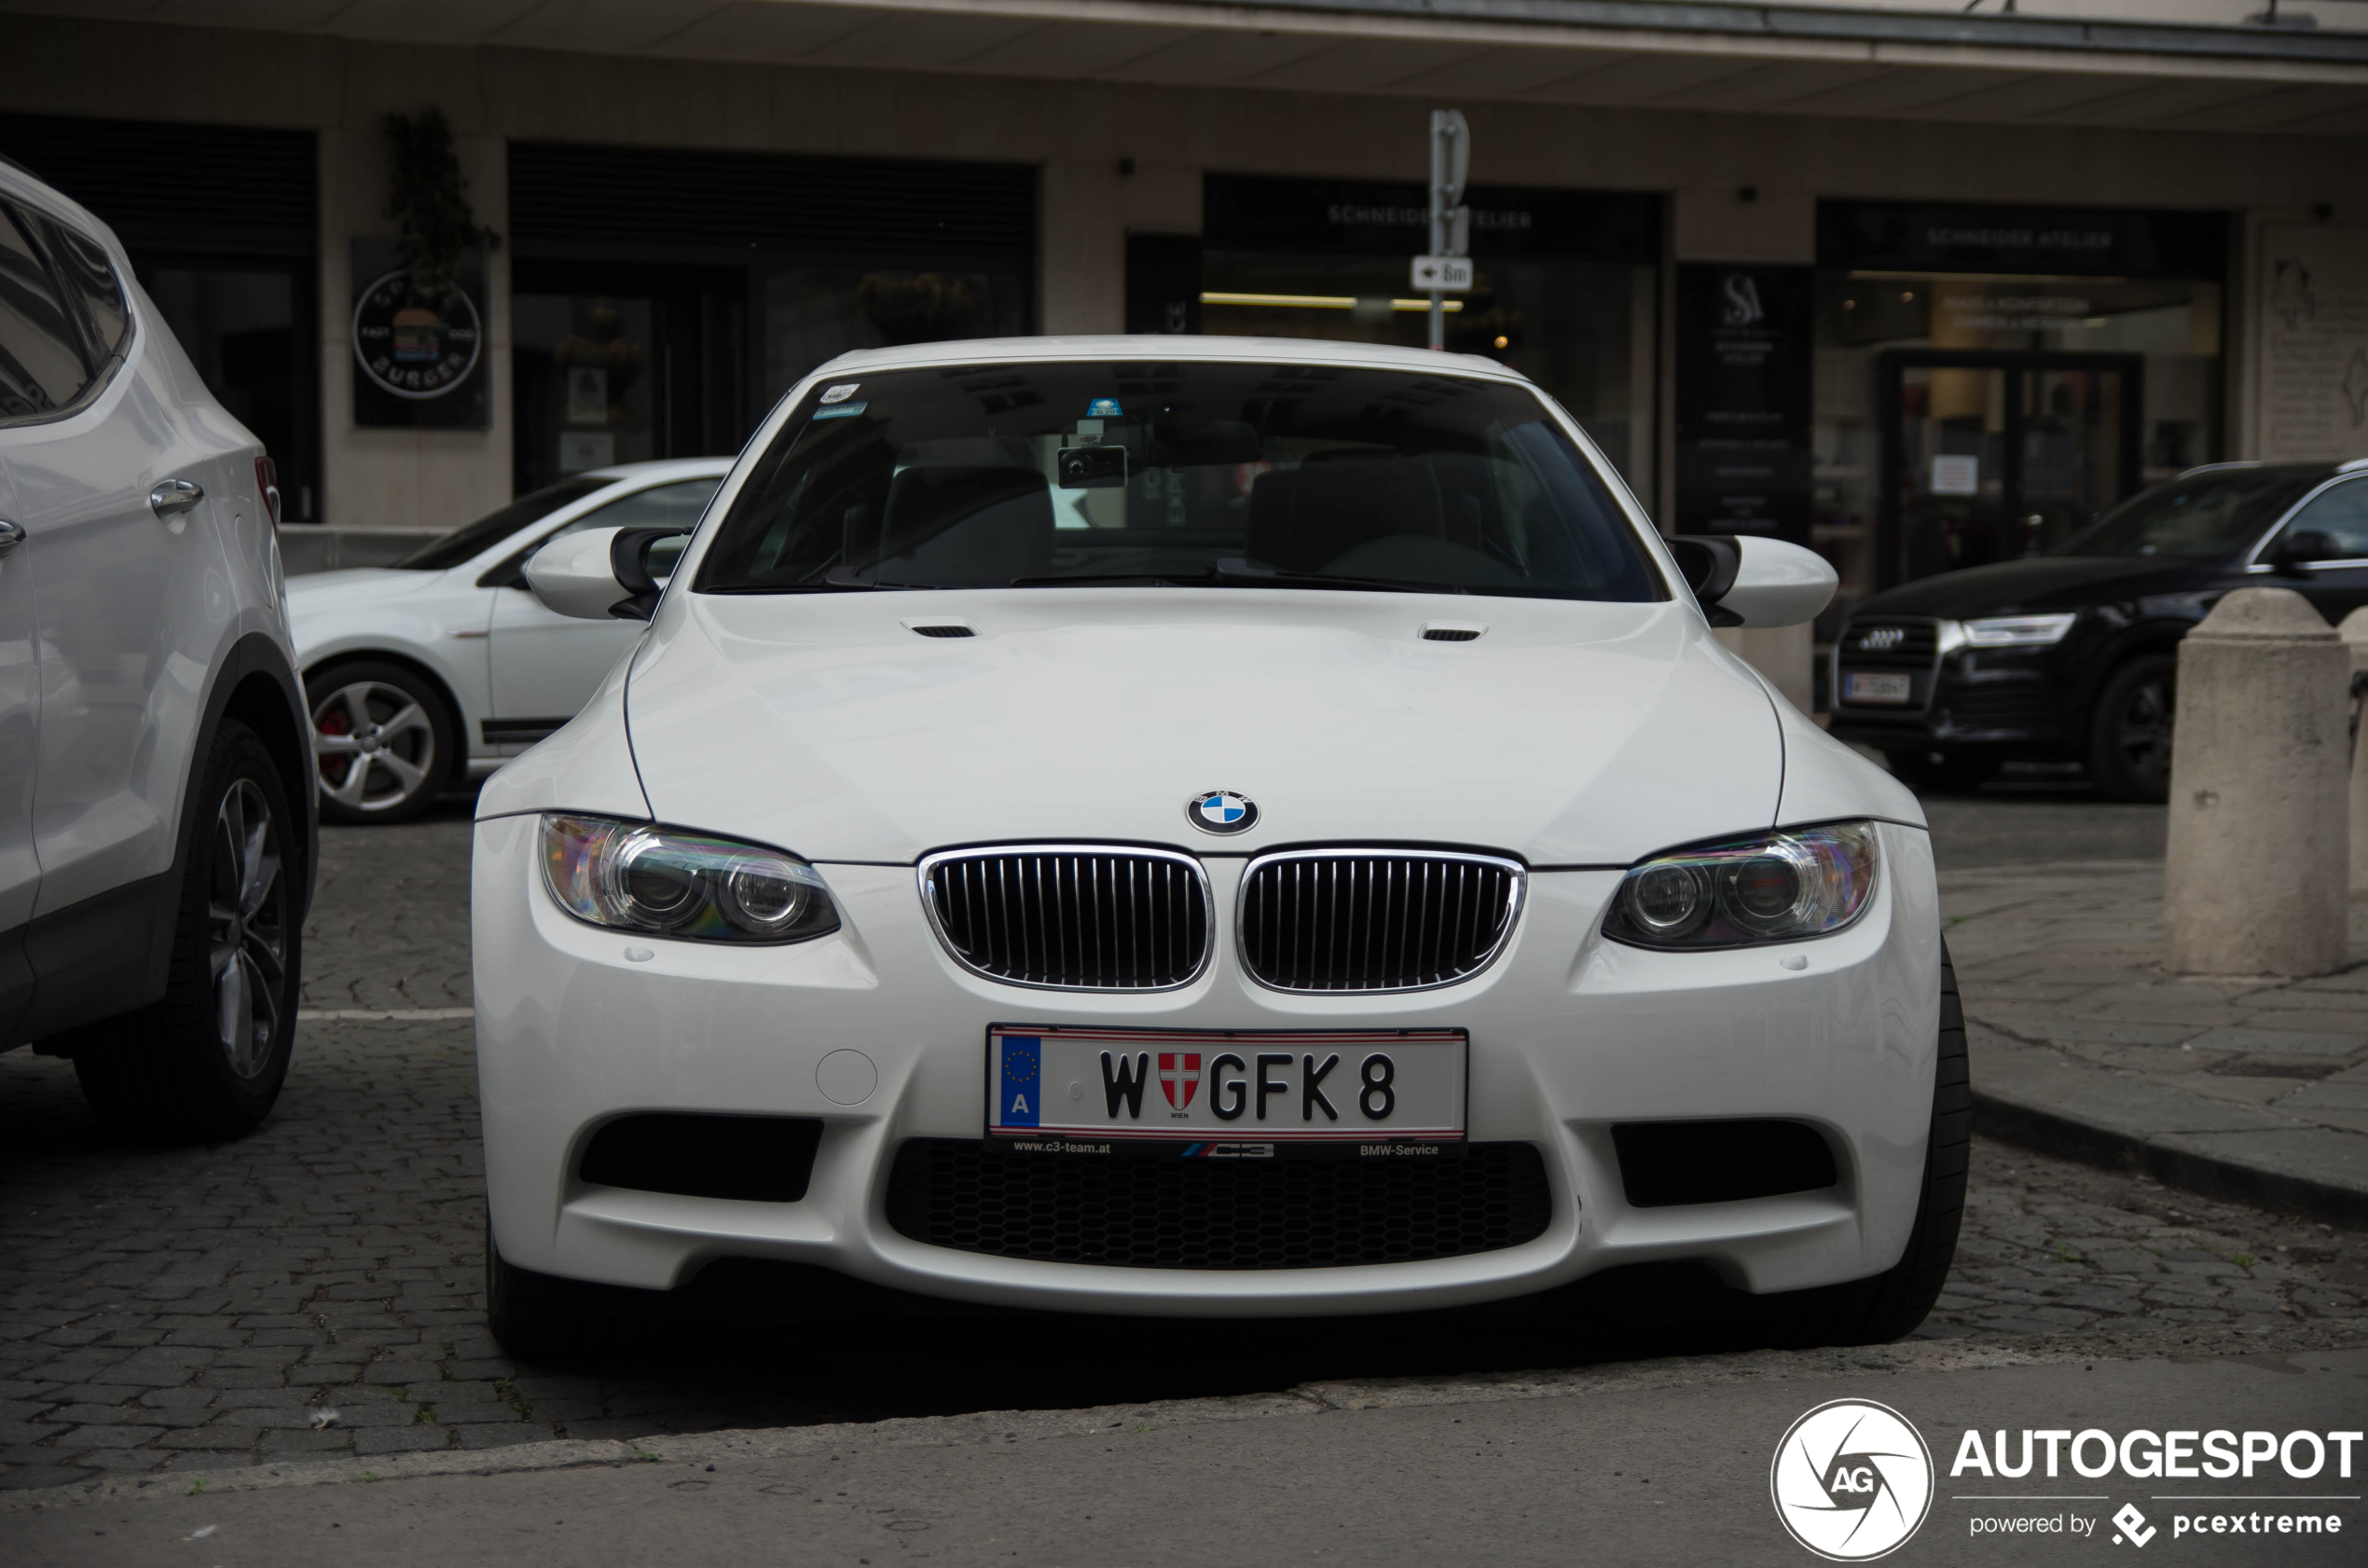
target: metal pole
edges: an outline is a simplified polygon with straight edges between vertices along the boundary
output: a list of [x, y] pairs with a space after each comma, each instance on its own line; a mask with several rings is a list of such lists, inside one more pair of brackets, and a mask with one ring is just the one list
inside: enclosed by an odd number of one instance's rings
[[[1435, 110], [1431, 117], [1427, 255], [1443, 254], [1447, 244], [1445, 190], [1448, 178], [1448, 153], [1443, 115]], [[1431, 351], [1444, 351], [1444, 292], [1435, 287], [1430, 292], [1427, 316], [1428, 346]]]

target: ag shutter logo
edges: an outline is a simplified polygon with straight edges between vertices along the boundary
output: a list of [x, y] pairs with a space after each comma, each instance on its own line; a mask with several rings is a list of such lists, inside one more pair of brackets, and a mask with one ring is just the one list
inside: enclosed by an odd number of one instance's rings
[[1211, 791], [1196, 795], [1186, 805], [1188, 819], [1203, 831], [1222, 835], [1240, 833], [1254, 826], [1259, 818], [1258, 806], [1246, 797], [1232, 791]]
[[1887, 1555], [1913, 1536], [1927, 1516], [1934, 1492], [1934, 1466], [1919, 1431], [1899, 1413], [1879, 1403], [1845, 1398], [1816, 1407], [1797, 1421], [1779, 1442], [1770, 1471], [1771, 1496], [1780, 1520], [1797, 1542], [1815, 1555], [1832, 1561], [1866, 1561]]

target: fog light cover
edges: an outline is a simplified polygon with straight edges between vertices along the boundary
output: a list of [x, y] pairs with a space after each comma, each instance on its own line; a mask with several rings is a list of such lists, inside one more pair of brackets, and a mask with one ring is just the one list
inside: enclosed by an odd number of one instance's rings
[[572, 916], [592, 925], [656, 936], [741, 943], [778, 943], [806, 940], [838, 928], [839, 917], [822, 880], [810, 865], [779, 850], [630, 821], [556, 814], [542, 818], [544, 881], [554, 900]]
[[1754, 839], [1673, 852], [1640, 863], [1624, 877], [1605, 923], [1605, 936], [1631, 945], [1668, 949], [1717, 949], [1819, 937], [1845, 928], [1862, 915], [1874, 887], [1878, 862], [1876, 833], [1871, 822], [1843, 822], [1790, 830]]

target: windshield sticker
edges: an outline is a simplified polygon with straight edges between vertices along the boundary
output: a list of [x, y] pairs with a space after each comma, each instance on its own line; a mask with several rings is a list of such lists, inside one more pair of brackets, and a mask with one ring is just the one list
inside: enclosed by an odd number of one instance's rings
[[829, 387], [822, 392], [819, 401], [823, 405], [833, 405], [844, 402], [858, 390], [860, 383], [840, 383]]
[[859, 416], [866, 410], [867, 403], [842, 403], [835, 406], [819, 408], [812, 417], [815, 420]]
[[1089, 417], [1105, 418], [1122, 417], [1122, 410], [1118, 401], [1110, 398], [1095, 398], [1091, 403], [1087, 411]]

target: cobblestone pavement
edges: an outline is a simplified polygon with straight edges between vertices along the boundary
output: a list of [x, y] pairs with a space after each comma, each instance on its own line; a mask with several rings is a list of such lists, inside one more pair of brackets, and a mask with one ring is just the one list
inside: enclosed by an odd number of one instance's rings
[[1976, 1073], [1994, 1093], [2014, 1093], [2134, 1135], [2151, 1135], [2202, 1155], [2298, 1174], [2358, 1192], [2368, 1189], [2368, 899], [2351, 905], [2352, 969], [2297, 981], [2176, 976], [2162, 970], [2163, 874], [2159, 862], [1943, 871], [1942, 901], [1971, 1031]]
[[[105, 1472], [165, 1471], [331, 1453], [358, 1454], [1012, 1407], [1059, 1407], [1280, 1388], [1318, 1378], [1484, 1371], [1562, 1365], [1637, 1352], [1616, 1337], [1535, 1319], [1447, 1318], [1422, 1334], [1391, 1321], [1163, 1327], [1130, 1321], [951, 1317], [809, 1330], [757, 1328], [594, 1369], [524, 1368], [503, 1357], [482, 1323], [480, 1185], [470, 1025], [463, 1020], [314, 1018], [303, 1024], [296, 1064], [279, 1110], [258, 1134], [231, 1146], [159, 1151], [109, 1148], [90, 1124], [65, 1063], [20, 1052], [0, 1057], [0, 1487], [52, 1486]], [[2089, 1346], [2102, 1355], [2287, 1351], [2368, 1342], [2368, 1237], [2225, 1204], [1981, 1142], [1958, 1269], [1923, 1336]], [[308, 1007], [321, 1011], [420, 1011], [466, 1006], [465, 822], [324, 833], [324, 891], [308, 939]]]

